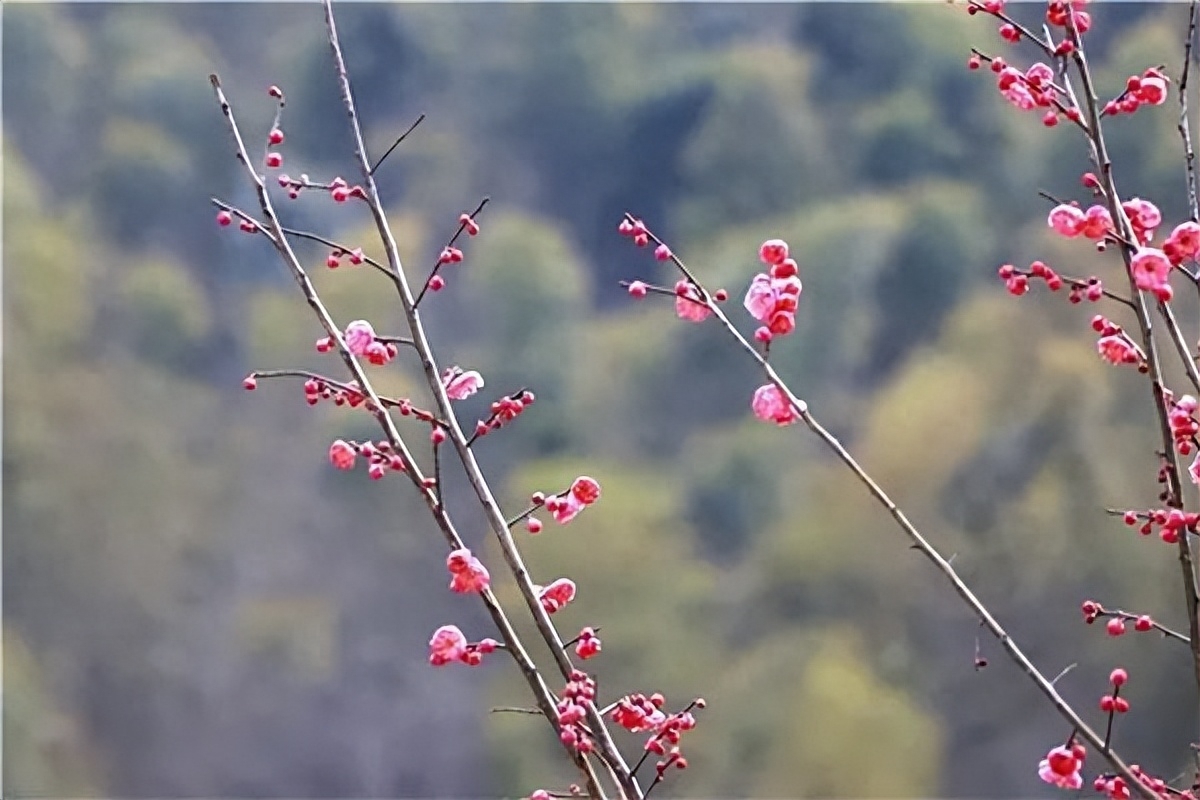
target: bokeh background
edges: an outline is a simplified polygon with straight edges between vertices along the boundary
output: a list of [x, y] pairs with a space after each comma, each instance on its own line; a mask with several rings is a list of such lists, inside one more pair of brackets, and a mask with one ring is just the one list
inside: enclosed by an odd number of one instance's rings
[[[778, 430], [750, 418], [755, 373], [714, 327], [680, 323], [666, 302], [628, 300], [617, 280], [674, 278], [614, 230], [625, 209], [645, 217], [707, 281], [741, 299], [764, 237], [791, 241], [805, 282], [797, 332], [772, 353], [781, 370], [954, 562], [1047, 674], [1078, 664], [1058, 684], [1093, 719], [1110, 668], [1126, 665], [1133, 711], [1116, 729], [1126, 757], [1170, 778], [1188, 768], [1196, 708], [1185, 649], [1148, 634], [1113, 640], [1082, 623], [1077, 604], [1088, 596], [1184, 627], [1174, 549], [1132, 533], [1102, 509], [1155, 503], [1155, 443], [1145, 380], [1097, 360], [1085, 308], [1040, 290], [1014, 300], [994, 277], [998, 264], [1043, 257], [1064, 273], [1118, 278], [1114, 259], [1047, 236], [1040, 190], [1077, 198], [1086, 151], [1069, 125], [1050, 131], [997, 96], [991, 76], [965, 70], [969, 45], [1001, 49], [994, 25], [945, 4], [659, 5], [338, 5], [339, 22], [372, 153], [378, 154], [422, 112], [428, 119], [378, 173], [407, 265], [423, 275], [462, 212], [490, 195], [482, 232], [425, 310], [442, 361], [481, 369], [496, 393], [528, 385], [540, 400], [514, 427], [479, 444], [480, 456], [510, 512], [535, 488], [556, 490], [582, 472], [601, 479], [605, 497], [571, 526], [522, 540], [536, 578], [574, 577], [581, 596], [557, 617], [564, 631], [599, 625], [605, 652], [593, 662], [605, 695], [661, 690], [676, 707], [702, 695], [710, 704], [685, 744], [692, 766], [655, 792], [678, 797], [1023, 797], [1053, 794], [1035, 778], [1037, 760], [1070, 732], [985, 636], [986, 670], [972, 668], [979, 628], [856, 482], [799, 430]], [[312, 351], [320, 330], [266, 242], [214, 225], [210, 196], [254, 207], [206, 80], [218, 71], [256, 153], [273, 113], [268, 84], [287, 90], [285, 170], [324, 179], [356, 173], [318, 4], [9, 4], [3, 15], [4, 231], [4, 796], [323, 797], [519, 796], [572, 779], [544, 722], [488, 708], [528, 703], [519, 679], [502, 656], [477, 669], [426, 665], [429, 633], [452, 621], [476, 639], [491, 633], [476, 601], [445, 591], [444, 545], [404, 481], [333, 472], [324, 459], [329, 440], [372, 435], [364, 415], [305, 405], [299, 383], [239, 387], [251, 368], [339, 367]], [[1151, 64], [1179, 73], [1185, 5], [1102, 3], [1089, 42], [1105, 93]], [[1172, 226], [1186, 215], [1176, 112], [1170, 105], [1110, 124], [1121, 189], [1157, 201]], [[336, 318], [399, 331], [398, 306], [368, 269], [323, 270], [323, 250], [300, 248]], [[377, 251], [364, 209], [313, 196], [280, 204], [287, 222]], [[471, 545], [495, 559], [460, 479], [450, 475], [449, 500]], [[375, 373], [386, 393], [420, 392], [405, 359]], [[1180, 292], [1183, 318], [1195, 320], [1193, 299]], [[488, 399], [463, 404], [470, 420]]]

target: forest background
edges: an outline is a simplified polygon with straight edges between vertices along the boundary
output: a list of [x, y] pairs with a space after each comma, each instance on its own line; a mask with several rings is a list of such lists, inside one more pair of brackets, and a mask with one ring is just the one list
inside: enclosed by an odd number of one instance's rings
[[[461, 213], [490, 195], [480, 235], [424, 313], [443, 361], [480, 369], [497, 392], [529, 386], [540, 400], [517, 424], [481, 444], [481, 458], [515, 511], [526, 493], [591, 473], [604, 485], [603, 502], [575, 523], [524, 544], [535, 571], [572, 574], [581, 598], [562, 614], [565, 628], [600, 625], [605, 651], [594, 663], [608, 692], [661, 691], [675, 701], [703, 695], [709, 704], [689, 742], [690, 768], [659, 789], [664, 796], [1021, 797], [1049, 794], [1034, 766], [1069, 731], [986, 640], [987, 669], [973, 669], [977, 626], [853, 481], [797, 431], [779, 431], [750, 417], [754, 370], [710, 327], [679, 323], [666, 303], [630, 301], [617, 280], [670, 275], [615, 232], [623, 211], [643, 216], [708, 282], [742, 296], [763, 238], [787, 238], [805, 279], [796, 335], [773, 352], [775, 363], [936, 542], [1049, 675], [1078, 662], [1058, 686], [1087, 709], [1116, 662], [1135, 675], [1116, 742], [1129, 759], [1167, 777], [1184, 768], [1174, 744], [1190, 740], [1186, 650], [1143, 633], [1114, 640], [1083, 624], [1077, 605], [1087, 597], [1179, 624], [1174, 550], [1137, 536], [1102, 509], [1151, 504], [1155, 456], [1143, 378], [1101, 364], [1087, 325], [1093, 310], [1041, 292], [1014, 300], [994, 275], [1000, 263], [1043, 257], [1062, 273], [1119, 275], [1115, 259], [1048, 236], [1040, 190], [1078, 198], [1086, 151], [1075, 133], [1014, 112], [965, 62], [971, 45], [999, 49], [995, 27], [944, 4], [618, 4], [338, 5], [339, 23], [372, 152], [378, 154], [421, 113], [428, 117], [378, 174], [407, 265], [430, 265]], [[319, 330], [266, 243], [213, 225], [210, 196], [253, 207], [206, 80], [218, 71], [247, 131], [267, 131], [271, 82], [287, 90], [285, 170], [324, 179], [356, 171], [316, 4], [8, 4], [3, 14], [4, 408], [3, 495], [4, 796], [356, 797], [523, 795], [567, 772], [545, 725], [488, 708], [528, 702], [505, 659], [475, 669], [428, 667], [425, 643], [436, 626], [453, 621], [475, 638], [492, 633], [476, 605], [445, 591], [444, 549], [406, 482], [335, 472], [324, 459], [330, 439], [369, 436], [369, 420], [305, 403], [298, 384], [239, 388], [250, 369], [316, 365]], [[1150, 63], [1179, 70], [1186, 6], [1101, 3], [1089, 42], [1108, 95]], [[1171, 221], [1187, 216], [1175, 113], [1164, 107], [1108, 126], [1125, 192], [1155, 199]], [[323, 269], [323, 250], [302, 250], [336, 319], [400, 323], [399, 309], [368, 270]], [[371, 241], [364, 211], [305, 197], [282, 207], [285, 222], [350, 242]], [[392, 395], [417, 390], [412, 376], [392, 368], [378, 386]], [[482, 523], [469, 543], [487, 552]]]

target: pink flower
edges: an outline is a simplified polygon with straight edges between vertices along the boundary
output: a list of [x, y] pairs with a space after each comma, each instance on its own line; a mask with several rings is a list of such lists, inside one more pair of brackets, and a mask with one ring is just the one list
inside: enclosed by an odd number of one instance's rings
[[599, 483], [592, 478], [585, 476], [579, 476], [573, 483], [570, 490], [571, 495], [582, 504], [585, 506], [593, 504], [600, 498], [601, 490]]
[[440, 627], [433, 635], [429, 643], [430, 649], [429, 661], [434, 666], [442, 666], [452, 661], [463, 660], [468, 651], [468, 643], [466, 637], [457, 626], [449, 625]]
[[1101, 358], [1114, 365], [1131, 364], [1139, 364], [1143, 359], [1141, 351], [1122, 334], [1114, 334], [1101, 337], [1097, 343], [1098, 351]]
[[1058, 233], [1067, 237], [1074, 237], [1079, 235], [1083, 230], [1086, 218], [1084, 212], [1075, 205], [1061, 204], [1051, 210], [1048, 219], [1049, 226]]
[[[798, 276], [774, 277], [761, 273], [754, 277], [744, 300], [744, 306], [755, 319], [768, 324], [773, 334], [779, 335], [790, 332], [794, 327], [794, 313], [798, 306], [798, 298], [802, 290], [802, 284]], [[782, 313], [786, 313], [787, 319], [783, 322], [773, 322]]]
[[1083, 781], [1079, 771], [1082, 766], [1082, 760], [1077, 758], [1072, 750], [1065, 747], [1059, 746], [1051, 750], [1039, 764], [1038, 774], [1042, 780], [1060, 788], [1074, 790], [1081, 789]]
[[1200, 485], [1200, 453], [1198, 453], [1196, 458], [1188, 468], [1189, 476], [1194, 484]]
[[456, 366], [449, 369], [443, 379], [448, 397], [452, 400], [462, 400], [473, 395], [484, 386], [484, 381], [479, 372], [473, 370], [464, 372], [460, 372]]
[[573, 495], [575, 494], [569, 493], [562, 497], [552, 497], [547, 499], [545, 507], [559, 524], [566, 524], [573, 520], [586, 505]]
[[774, 422], [781, 426], [792, 424], [798, 419], [798, 414], [789, 401], [774, 384], [766, 384], [756, 389], [752, 402], [752, 408], [755, 415], [760, 419], [764, 421]]
[[679, 280], [675, 287], [676, 298], [675, 305], [677, 315], [682, 319], [694, 322], [702, 322], [712, 314], [711, 310], [701, 298], [697, 290], [685, 280]]
[[630, 732], [636, 733], [655, 729], [667, 721], [667, 715], [659, 709], [652, 699], [647, 698], [641, 694], [623, 696], [611, 713], [613, 721]]
[[1028, 68], [1025, 74], [1026, 81], [1031, 85], [1039, 88], [1044, 84], [1052, 82], [1054, 74], [1052, 69], [1046, 63], [1038, 62]]
[[1157, 298], [1165, 302], [1171, 299], [1172, 291], [1168, 278], [1173, 265], [1162, 250], [1151, 248], [1140, 248], [1131, 259], [1131, 265], [1136, 286], [1140, 289], [1154, 293]]
[[343, 440], [337, 439], [331, 445], [329, 451], [329, 460], [334, 467], [340, 470], [350, 470], [354, 469], [357, 453], [356, 449], [351, 445]]
[[490, 576], [487, 570], [477, 557], [473, 556], [469, 549], [463, 548], [450, 553], [447, 559], [447, 568], [453, 577], [450, 583], [450, 589], [458, 593], [479, 592], [486, 590], [490, 584]]
[[1154, 69], [1148, 69], [1141, 79], [1135, 95], [1141, 103], [1153, 105], [1159, 105], [1166, 101], [1167, 93], [1167, 81], [1161, 73]]
[[364, 320], [357, 320], [348, 324], [343, 335], [348, 349], [355, 355], [360, 356], [365, 355], [369, 346], [375, 342], [375, 333], [370, 323]]
[[1112, 228], [1112, 219], [1108, 209], [1100, 205], [1092, 205], [1085, 214], [1085, 223], [1081, 233], [1087, 238], [1096, 240], [1103, 239]]
[[1178, 265], [1187, 260], [1196, 260], [1200, 255], [1200, 224], [1190, 221], [1179, 224], [1163, 242], [1163, 251], [1172, 264]]
[[601, 640], [596, 636], [593, 628], [589, 627], [584, 627], [577, 638], [576, 652], [579, 657], [584, 660], [588, 659], [598, 654], [602, 648]]
[[549, 585], [539, 589], [539, 598], [543, 607], [548, 613], [552, 614], [564, 607], [574, 599], [576, 592], [576, 586], [572, 580], [565, 578], [559, 578]]
[[1153, 203], [1139, 198], [1134, 198], [1122, 204], [1123, 209], [1128, 217], [1140, 241], [1145, 242], [1149, 241], [1162, 220], [1161, 212]]
[[1030, 110], [1036, 105], [1036, 101], [1027, 83], [1025, 77], [1020, 71], [1010, 67], [1005, 67], [1000, 73], [998, 79], [998, 87], [1005, 98], [1011, 103], [1022, 110]]
[[789, 250], [788, 244], [784, 240], [778, 239], [772, 239], [764, 242], [760, 247], [759, 256], [761, 261], [768, 266], [778, 265], [788, 258]]

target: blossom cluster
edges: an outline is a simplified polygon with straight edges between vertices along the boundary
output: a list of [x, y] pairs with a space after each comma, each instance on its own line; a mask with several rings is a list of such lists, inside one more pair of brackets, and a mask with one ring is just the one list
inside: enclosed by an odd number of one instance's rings
[[1100, 604], [1091, 600], [1086, 600], [1081, 605], [1085, 623], [1092, 624], [1099, 618], [1107, 617], [1106, 629], [1109, 635], [1115, 637], [1123, 635], [1126, 631], [1126, 620], [1133, 620], [1135, 632], [1148, 632], [1156, 627], [1154, 620], [1148, 615], [1135, 615], [1124, 612], [1107, 610]]
[[547, 497], [543, 496], [537, 499], [559, 524], [568, 524], [585, 508], [593, 504], [599, 500], [601, 493], [600, 484], [594, 479], [587, 476], [578, 476], [567, 491]]
[[354, 320], [346, 326], [343, 336], [347, 349], [356, 356], [363, 356], [373, 365], [382, 366], [387, 364], [397, 356], [398, 348], [394, 343], [381, 341], [377, 336], [371, 324], [365, 320]]
[[681, 712], [667, 714], [661, 710], [666, 701], [662, 694], [657, 692], [648, 697], [640, 693], [625, 696], [617, 702], [611, 713], [612, 720], [632, 733], [651, 732], [644, 746], [645, 751], [663, 757], [656, 764], [657, 778], [661, 779], [665, 771], [672, 766], [682, 770], [689, 765], [679, 746], [683, 734], [696, 727], [696, 719], [690, 711], [694, 708], [705, 708], [704, 699], [697, 699]]
[[574, 670], [565, 686], [561, 699], [557, 703], [556, 710], [558, 715], [559, 737], [564, 744], [581, 754], [590, 752], [595, 748], [595, 744], [585, 723], [587, 712], [587, 705], [593, 702], [596, 696], [596, 681], [590, 676], [581, 670]]
[[447, 568], [451, 575], [450, 590], [459, 593], [482, 592], [490, 587], [490, 576], [488, 571], [479, 559], [473, 555], [469, 549], [461, 548], [451, 552], [447, 559]]
[[486, 638], [474, 643], [469, 642], [458, 626], [448, 625], [437, 628], [430, 641], [429, 646], [430, 650], [429, 661], [433, 666], [442, 666], [457, 661], [472, 666], [478, 666], [482, 661], [482, 655], [493, 652], [500, 644], [494, 639]]
[[1175, 508], [1169, 509], [1156, 509], [1143, 512], [1125, 511], [1123, 515], [1124, 522], [1131, 527], [1137, 526], [1140, 534], [1148, 536], [1158, 529], [1160, 538], [1168, 544], [1176, 544], [1185, 533], [1196, 533], [1200, 522], [1200, 514]]
[[1082, 789], [1083, 781], [1081, 772], [1086, 756], [1086, 749], [1077, 742], [1068, 746], [1059, 746], [1050, 750], [1045, 758], [1038, 764], [1038, 775], [1044, 781], [1060, 788], [1074, 790]]
[[487, 419], [477, 421], [474, 436], [480, 437], [498, 429], [514, 420], [524, 411], [535, 402], [535, 395], [527, 390], [522, 390], [511, 395], [505, 396], [493, 402], [490, 407], [490, 414]]
[[371, 479], [378, 480], [384, 477], [388, 471], [405, 472], [406, 468], [403, 460], [397, 453], [393, 452], [390, 443], [384, 440], [377, 443], [367, 442], [357, 444], [337, 438], [330, 446], [328, 453], [329, 462], [337, 469], [348, 471], [354, 469], [358, 455], [368, 458], [368, 474]]
[[1146, 358], [1141, 348], [1120, 326], [1100, 314], [1092, 318], [1091, 327], [1101, 336], [1097, 341], [1098, 353], [1102, 359], [1114, 365], [1133, 365], [1143, 372], [1147, 369]]

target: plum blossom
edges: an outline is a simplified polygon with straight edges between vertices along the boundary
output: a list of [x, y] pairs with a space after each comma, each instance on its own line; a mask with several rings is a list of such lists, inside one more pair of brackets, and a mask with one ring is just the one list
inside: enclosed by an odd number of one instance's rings
[[1036, 105], [1036, 101], [1033, 95], [1024, 81], [1018, 80], [1008, 85], [1008, 88], [1002, 90], [1001, 94], [1006, 99], [1014, 106], [1021, 110], [1026, 111], [1033, 109]]
[[332, 465], [339, 470], [351, 470], [354, 468], [357, 454], [356, 448], [343, 440], [337, 439], [331, 445], [329, 451], [329, 459]]
[[693, 322], [702, 322], [710, 316], [712, 311], [701, 297], [697, 289], [687, 281], [682, 279], [675, 285], [675, 292], [676, 296], [675, 305], [676, 312], [679, 318]]
[[569, 491], [562, 495], [548, 498], [545, 503], [545, 508], [559, 524], [567, 524], [577, 516], [579, 512], [599, 499], [601, 492], [599, 483], [589, 476], [580, 476], [573, 483]]
[[1141, 103], [1152, 105], [1161, 105], [1167, 99], [1167, 79], [1162, 72], [1154, 68], [1150, 68], [1145, 71], [1143, 75], [1137, 83], [1134, 93]]
[[1132, 256], [1131, 265], [1136, 286], [1142, 290], [1151, 292], [1160, 300], [1164, 302], [1171, 300], [1173, 292], [1169, 282], [1169, 276], [1172, 266], [1170, 261], [1162, 250], [1154, 248], [1141, 248]]
[[470, 666], [477, 666], [482, 663], [482, 656], [495, 651], [501, 644], [494, 639], [486, 638], [474, 643], [468, 642], [465, 636], [457, 626], [447, 625], [437, 629], [430, 641], [430, 650], [429, 661], [434, 666], [443, 666], [453, 661], [460, 661]]
[[613, 721], [630, 732], [637, 733], [655, 729], [667, 721], [667, 715], [656, 706], [653, 701], [640, 694], [622, 697], [611, 713]]
[[779, 239], [772, 239], [764, 242], [760, 247], [759, 256], [761, 261], [768, 266], [775, 266], [780, 264], [788, 258], [789, 252], [789, 247], [786, 241]]
[[1078, 206], [1066, 204], [1060, 204], [1050, 211], [1048, 218], [1048, 224], [1055, 232], [1067, 237], [1075, 237], [1081, 234], [1086, 222], [1086, 215]]
[[570, 492], [573, 497], [585, 506], [593, 504], [600, 498], [601, 490], [599, 483], [593, 478], [586, 476], [581, 476], [576, 478], [571, 487]]
[[785, 426], [793, 423], [800, 417], [790, 402], [777, 386], [769, 383], [760, 387], [755, 391], [752, 403], [753, 412], [760, 420], [774, 422], [778, 425]]
[[1140, 364], [1144, 359], [1142, 351], [1123, 334], [1112, 334], [1101, 337], [1097, 343], [1098, 352], [1102, 359], [1114, 365], [1131, 364]]
[[1053, 81], [1054, 73], [1049, 66], [1042, 62], [1037, 62], [1028, 68], [1025, 74], [1025, 79], [1031, 86], [1039, 88]]
[[754, 277], [744, 300], [744, 306], [751, 315], [765, 324], [773, 335], [786, 335], [795, 329], [795, 313], [802, 288], [801, 278], [793, 274], [782, 277], [774, 277], [761, 273]]
[[468, 643], [466, 637], [457, 626], [447, 625], [437, 629], [429, 642], [430, 650], [429, 661], [434, 666], [441, 666], [456, 660], [463, 660], [468, 651]]
[[484, 381], [480, 373], [474, 370], [462, 371], [455, 367], [448, 369], [443, 377], [443, 381], [447, 395], [452, 400], [462, 400], [473, 395], [484, 386]]
[[1043, 760], [1039, 763], [1038, 774], [1043, 781], [1063, 789], [1077, 790], [1081, 788], [1083, 781], [1080, 772], [1082, 765], [1082, 760], [1074, 749], [1060, 746], [1052, 749]]
[[1196, 260], [1200, 255], [1200, 223], [1188, 221], [1176, 226], [1163, 243], [1162, 250], [1170, 262], [1177, 266], [1188, 260]]
[[1129, 219], [1139, 241], [1146, 242], [1151, 240], [1155, 231], [1162, 221], [1161, 211], [1152, 203], [1138, 198], [1134, 198], [1123, 203], [1122, 207]]
[[546, 508], [558, 524], [566, 524], [573, 520], [584, 507], [584, 504], [572, 495], [569, 494], [563, 497], [554, 497], [547, 499]]
[[1099, 205], [1093, 205], [1086, 210], [1085, 217], [1085, 223], [1081, 233], [1087, 238], [1095, 240], [1103, 239], [1113, 227], [1111, 215], [1106, 207]]
[[369, 347], [376, 342], [376, 335], [370, 323], [364, 320], [356, 320], [348, 324], [343, 335], [348, 349], [353, 354], [357, 356], [366, 355]]
[[490, 576], [488, 571], [479, 559], [473, 555], [469, 549], [463, 548], [451, 552], [447, 559], [447, 567], [452, 576], [449, 589], [458, 593], [481, 592], [487, 589], [490, 584]]
[[1130, 792], [1126, 783], [1123, 778], [1119, 776], [1105, 777], [1097, 777], [1093, 785], [1095, 791], [1103, 793], [1111, 800], [1130, 800]]
[[586, 660], [600, 653], [602, 647], [602, 643], [599, 637], [595, 633], [594, 629], [590, 627], [584, 627], [577, 638], [576, 653], [581, 659]]
[[576, 585], [569, 578], [559, 578], [547, 586], [538, 588], [538, 594], [542, 605], [548, 614], [552, 614], [564, 607], [574, 599], [576, 594]]

